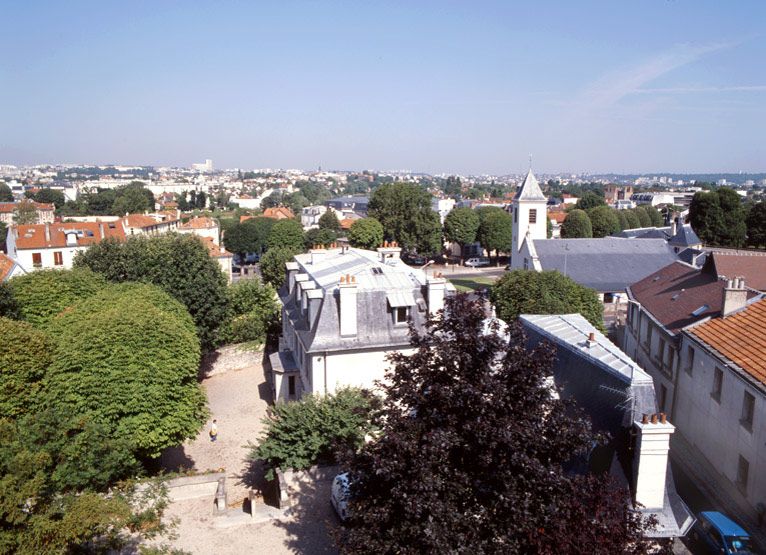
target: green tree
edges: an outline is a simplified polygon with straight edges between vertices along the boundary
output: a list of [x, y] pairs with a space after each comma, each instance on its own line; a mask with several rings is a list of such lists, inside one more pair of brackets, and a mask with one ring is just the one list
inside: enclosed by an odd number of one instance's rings
[[305, 238], [305, 248], [308, 249], [313, 248], [316, 244], [327, 248], [337, 240], [337, 233], [331, 229], [323, 228], [311, 228], [304, 234]]
[[583, 210], [577, 209], [572, 209], [567, 215], [561, 225], [560, 232], [562, 238], [589, 238], [593, 237], [592, 225], [587, 213]]
[[639, 222], [639, 227], [645, 228], [646, 227], [651, 227], [652, 223], [651, 224], [651, 219], [648, 213], [644, 210], [642, 206], [637, 207], [631, 210], [637, 218]]
[[718, 230], [717, 235], [717, 244], [723, 246], [739, 248], [745, 244], [747, 233], [747, 226], [746, 224], [747, 214], [740, 195], [734, 190], [728, 187], [719, 187], [716, 193], [718, 196], [719, 204], [721, 211], [721, 226]]
[[480, 222], [477, 234], [477, 238], [483, 248], [490, 252], [495, 251], [496, 256], [502, 251], [510, 251], [512, 244], [512, 232], [513, 224], [512, 217], [505, 210], [495, 207], [482, 207], [477, 210]]
[[279, 190], [274, 190], [268, 197], [264, 198], [261, 202], [261, 208], [264, 209], [269, 208], [273, 208], [279, 206], [282, 202], [282, 194]]
[[20, 310], [20, 317], [36, 326], [40, 326], [45, 324], [58, 314], [78, 301], [89, 297], [106, 287], [107, 283], [103, 276], [95, 273], [87, 268], [77, 268], [72, 270], [40, 270], [12, 278], [8, 283]]
[[20, 308], [9, 283], [7, 282], [0, 282], [0, 317], [3, 317], [13, 319], [20, 319]]
[[288, 248], [271, 248], [261, 257], [259, 266], [262, 278], [266, 282], [278, 290], [283, 284], [286, 277], [286, 271], [285, 264], [293, 258], [300, 250]]
[[350, 228], [348, 237], [351, 246], [369, 250], [373, 250], [382, 245], [384, 238], [384, 232], [382, 224], [376, 219], [371, 217], [367, 217], [354, 221]]
[[384, 405], [375, 421], [382, 429], [374, 441], [352, 446], [342, 459], [349, 472], [349, 517], [337, 538], [343, 553], [649, 553], [653, 547], [642, 543], [644, 533], [651, 528], [651, 521], [632, 509], [629, 492], [604, 475], [578, 476], [563, 470], [574, 457], [604, 443], [572, 400], [561, 400], [549, 383], [554, 353], [544, 346], [528, 352], [524, 346], [525, 338], [518, 325], [510, 326], [510, 342], [496, 322], [488, 328], [484, 306], [460, 295], [450, 299], [443, 317], [430, 321], [425, 332], [412, 337], [413, 356], [397, 353], [390, 357], [394, 368], [386, 375]]
[[63, 207], [66, 201], [63, 191], [55, 190], [48, 188], [44, 188], [33, 194], [31, 198], [35, 201], [41, 203], [54, 204], [57, 210]]
[[748, 214], [746, 222], [747, 228], [747, 241], [750, 246], [759, 247], [766, 245], [766, 203], [760, 202], [752, 207]]
[[299, 402], [280, 402], [270, 408], [263, 422], [265, 430], [257, 445], [250, 444], [251, 450], [250, 459], [266, 461], [267, 479], [273, 479], [275, 468], [301, 470], [320, 463], [326, 464], [335, 462], [335, 455], [338, 450], [355, 449], [363, 444], [365, 435], [372, 430], [371, 419], [374, 410], [380, 402], [368, 392], [347, 387], [328, 395], [304, 395]]
[[624, 229], [635, 229], [641, 227], [641, 223], [638, 218], [634, 210], [630, 209], [628, 210], [622, 210], [621, 212], [625, 219], [627, 224]]
[[39, 399], [37, 399], [45, 372], [52, 359], [52, 345], [47, 336], [27, 323], [0, 317], [0, 414], [6, 417], [17, 418], [25, 413], [37, 412]]
[[333, 210], [328, 209], [323, 215], [319, 218], [318, 225], [320, 229], [326, 229], [338, 233], [341, 231], [341, 227], [340, 222], [337, 217]]
[[520, 314], [556, 314], [579, 313], [597, 328], [603, 331], [603, 308], [596, 291], [580, 285], [570, 278], [556, 271], [548, 271], [538, 272], [522, 270], [514, 270], [505, 274], [494, 285], [491, 291], [491, 299], [497, 310], [498, 317], [509, 322], [517, 319]]
[[577, 209], [584, 210], [588, 210], [596, 207], [605, 205], [606, 203], [604, 197], [597, 194], [591, 191], [586, 191], [578, 200], [574, 207]]
[[0, 182], [0, 202], [13, 202], [14, 198], [11, 188], [4, 182]]
[[296, 220], [286, 219], [277, 221], [273, 226], [267, 240], [267, 246], [269, 249], [276, 248], [282, 248], [293, 249], [299, 251], [304, 248], [304, 233], [301, 224]]
[[630, 225], [626, 216], [626, 210], [617, 210], [616, 213], [620, 230], [621, 231], [628, 229]]
[[714, 245], [718, 243], [718, 233], [722, 226], [723, 216], [719, 201], [718, 195], [714, 192], [696, 192], [693, 197], [689, 209], [689, 221], [692, 227], [703, 243], [710, 245]]
[[244, 255], [248, 253], [263, 253], [266, 249], [268, 239], [271, 233], [272, 228], [276, 222], [273, 218], [269, 218], [258, 216], [246, 220], [240, 223], [236, 223], [224, 232], [223, 237], [223, 241], [225, 246], [229, 251], [240, 255]]
[[37, 223], [37, 209], [33, 201], [25, 200], [18, 203], [14, 209], [13, 220], [18, 225], [25, 225]]
[[259, 279], [255, 278], [240, 281], [227, 287], [227, 293], [229, 313], [226, 325], [222, 327], [221, 336], [226, 343], [237, 343], [253, 341], [261, 343], [265, 342], [267, 332], [272, 329], [279, 319], [279, 307], [275, 290], [271, 285], [265, 284]]
[[592, 236], [595, 238], [602, 238], [611, 235], [620, 231], [619, 220], [616, 212], [613, 208], [603, 205], [591, 209], [587, 213], [592, 225]]
[[72, 307], [49, 323], [48, 329], [56, 344], [54, 356], [46, 377], [44, 405], [68, 414], [89, 415], [97, 424], [107, 426], [110, 437], [127, 442], [137, 459], [157, 458], [163, 450], [196, 436], [206, 418], [204, 393], [196, 381], [201, 354], [193, 322], [183, 306], [157, 287], [148, 284], [127, 283], [113, 285]]
[[480, 224], [479, 217], [473, 209], [469, 208], [455, 208], [448, 213], [445, 219], [444, 226], [444, 234], [446, 239], [451, 242], [457, 243], [461, 248], [461, 256], [466, 245], [476, 241], [477, 233]]
[[449, 176], [445, 181], [443, 187], [444, 194], [448, 197], [456, 197], [462, 194], [462, 184], [460, 178], [453, 176]]
[[439, 215], [431, 209], [432, 197], [426, 190], [414, 183], [397, 182], [382, 185], [373, 192], [368, 207], [368, 215], [375, 218], [383, 225], [385, 238], [397, 242], [405, 249], [414, 249], [425, 255], [441, 252], [441, 227]]
[[196, 198], [196, 208], [200, 210], [202, 210], [206, 208], [207, 204], [207, 196], [205, 192], [201, 191], [197, 193]]
[[[116, 191], [112, 189], [97, 189], [96, 193], [89, 193], [84, 196], [87, 207], [88, 214], [97, 215], [107, 215], [114, 214], [112, 209], [117, 197]], [[124, 215], [123, 211], [120, 215]]]
[[655, 207], [650, 205], [644, 205], [642, 209], [646, 212], [650, 219], [650, 225], [656, 227], [661, 227], [664, 222], [663, 217], [659, 210]]
[[206, 351], [215, 348], [218, 330], [226, 315], [226, 280], [217, 261], [209, 256], [208, 250], [198, 237], [191, 235], [166, 234], [158, 236], [132, 236], [127, 241], [105, 240], [76, 255], [74, 263], [75, 267], [86, 267], [103, 275], [110, 282], [132, 281], [155, 284], [185, 305], [194, 320], [202, 347]]
[[[154, 209], [154, 198], [151, 192], [140, 185], [130, 184], [116, 189], [116, 196], [111, 209], [111, 214], [122, 215], [133, 213], [140, 213]], [[148, 197], [151, 196], [151, 201]]]
[[553, 227], [551, 219], [548, 217], [546, 217], [546, 236], [548, 239], [552, 238], [553, 234]]

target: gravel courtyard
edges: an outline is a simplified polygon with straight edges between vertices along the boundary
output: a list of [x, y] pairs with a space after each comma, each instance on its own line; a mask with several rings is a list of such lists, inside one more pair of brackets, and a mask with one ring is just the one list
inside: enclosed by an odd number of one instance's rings
[[[300, 495], [300, 501], [294, 510], [284, 513], [269, 509], [276, 517], [252, 519], [241, 511], [250, 488], [262, 495], [265, 486], [262, 469], [247, 460], [247, 443], [256, 441], [263, 429], [262, 420], [268, 407], [269, 391], [262, 363], [256, 363], [240, 368], [232, 368], [203, 379], [202, 384], [207, 393], [211, 417], [197, 438], [163, 454], [163, 465], [166, 469], [193, 468], [198, 471], [225, 469], [227, 479], [228, 511], [226, 516], [215, 516], [212, 498], [174, 502], [166, 512], [166, 518], [179, 520], [171, 546], [196, 554], [229, 554], [336, 553], [328, 533], [337, 522], [329, 502], [329, 481], [306, 486]], [[217, 419], [219, 434], [216, 442], [211, 442], [208, 434], [213, 418]]]

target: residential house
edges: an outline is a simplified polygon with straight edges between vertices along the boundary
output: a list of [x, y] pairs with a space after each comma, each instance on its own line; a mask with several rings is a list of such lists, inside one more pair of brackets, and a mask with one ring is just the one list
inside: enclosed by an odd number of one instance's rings
[[521, 315], [520, 321], [528, 335], [529, 346], [536, 346], [542, 341], [551, 342], [556, 349], [552, 376], [562, 398], [575, 400], [578, 406], [588, 415], [595, 431], [609, 435], [608, 444], [594, 448], [581, 466], [590, 471], [607, 472], [630, 491], [634, 508], [645, 515], [655, 517], [658, 525], [647, 536], [655, 538], [671, 538], [685, 535], [695, 520], [676, 491], [672, 471], [668, 463], [671, 437], [676, 429], [664, 413], [657, 414], [658, 410], [652, 378], [637, 364], [579, 314], [562, 315]]
[[328, 210], [328, 207], [321, 205], [304, 207], [301, 211], [301, 223], [305, 231], [306, 230], [319, 227], [319, 220], [324, 213]]
[[738, 280], [726, 281], [727, 304], [731, 305], [722, 317], [710, 319], [686, 329], [682, 334], [680, 349], [683, 356], [679, 365], [676, 423], [688, 445], [689, 464], [710, 469], [706, 474], [712, 477], [711, 487], [733, 501], [737, 516], [749, 518], [751, 522], [760, 521], [758, 508], [766, 501], [766, 367], [766, 299], [747, 303], [746, 290]]
[[216, 260], [220, 266], [222, 271], [226, 277], [228, 282], [231, 283], [232, 279], [233, 253], [227, 251], [223, 245], [215, 241], [211, 237], [198, 235], [198, 236], [208, 250], [210, 256]]
[[219, 245], [220, 241], [220, 228], [217, 220], [209, 217], [193, 217], [186, 222], [177, 227], [177, 232], [181, 234], [192, 234], [212, 240], [213, 244]]
[[362, 216], [366, 216], [368, 210], [369, 198], [365, 196], [346, 196], [331, 199], [326, 202], [327, 206], [345, 215], [348, 213], [356, 213]]
[[264, 210], [263, 215], [265, 217], [274, 219], [278, 220], [289, 219], [294, 219], [295, 215], [290, 208], [279, 206], [280, 207], [267, 208]]
[[620, 186], [611, 184], [604, 187], [605, 200], [607, 204], [614, 205], [619, 201], [629, 200], [633, 192], [633, 187], [629, 185], [625, 186]]
[[746, 250], [712, 250], [707, 255], [705, 269], [720, 279], [733, 279], [737, 277], [742, 277], [750, 288], [766, 293], [766, 252]]
[[[681, 331], [697, 323], [722, 316], [732, 310], [727, 301], [730, 290], [726, 287], [727, 283], [710, 272], [679, 262], [674, 262], [628, 287], [627, 292], [629, 305], [623, 341], [623, 349], [647, 371], [654, 379], [658, 397], [658, 407], [660, 411], [667, 412], [673, 421], [677, 414], [676, 405], [679, 370], [683, 365], [682, 359]], [[742, 289], [747, 300], [761, 296], [757, 291]]]
[[28, 225], [12, 225], [8, 230], [6, 243], [9, 256], [26, 272], [38, 269], [67, 269], [72, 267], [72, 262], [75, 254], [106, 238], [125, 239], [126, 233], [120, 222], [72, 222], [70, 223], [36, 224]]
[[15, 219], [16, 212], [20, 204], [25, 203], [31, 203], [35, 208], [37, 218], [35, 223], [39, 224], [52, 223], [54, 219], [55, 206], [53, 204], [41, 203], [26, 200], [21, 202], [0, 202], [0, 222], [4, 223], [8, 226], [15, 223]]
[[181, 223], [176, 214], [172, 212], [170, 213], [142, 214], [129, 214], [122, 218], [121, 222], [127, 236], [144, 234], [149, 235], [157, 235], [177, 230]]
[[0, 253], [0, 283], [3, 283], [13, 277], [26, 273], [17, 263], [14, 259], [1, 252]]
[[383, 379], [388, 366], [387, 355], [393, 352], [411, 352], [408, 321], [421, 330], [427, 315], [443, 308], [445, 293], [455, 289], [442, 277], [427, 277], [423, 271], [406, 265], [400, 258], [401, 249], [394, 244], [385, 244], [375, 252], [344, 246], [328, 249], [313, 249], [309, 253], [296, 255], [287, 265], [287, 279], [279, 292], [282, 305], [282, 331], [279, 342], [279, 350], [270, 356], [274, 395], [277, 400], [299, 399], [305, 393], [331, 393], [341, 386], [373, 387], [375, 381]]

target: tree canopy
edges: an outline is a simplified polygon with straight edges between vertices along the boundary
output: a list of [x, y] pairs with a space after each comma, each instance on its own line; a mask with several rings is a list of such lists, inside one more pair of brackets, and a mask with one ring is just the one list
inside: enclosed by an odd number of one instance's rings
[[276, 291], [270, 284], [264, 284], [258, 277], [239, 281], [227, 287], [227, 296], [229, 313], [225, 324], [221, 330], [221, 338], [227, 343], [237, 343], [253, 341], [264, 343], [266, 339], [266, 335], [278, 321], [280, 310], [276, 298]]
[[384, 231], [382, 225], [376, 218], [368, 217], [357, 220], [351, 225], [348, 236], [351, 246], [369, 250], [373, 250], [382, 245], [384, 238]]
[[284, 248], [293, 249], [299, 251], [303, 250], [305, 238], [302, 226], [297, 220], [289, 219], [284, 219], [276, 222], [271, 229], [267, 242], [268, 249], [277, 248]]
[[750, 246], [759, 247], [766, 245], [766, 203], [760, 202], [751, 207], [746, 220], [747, 230], [747, 241]]
[[604, 197], [594, 192], [590, 191], [585, 191], [582, 195], [578, 200], [574, 207], [577, 209], [584, 210], [588, 210], [600, 206], [605, 206], [606, 204]]
[[341, 227], [340, 222], [334, 210], [329, 209], [319, 218], [318, 225], [320, 229], [326, 229], [338, 233], [341, 231]]
[[53, 204], [57, 210], [63, 207], [66, 201], [65, 194], [61, 191], [48, 188], [43, 188], [32, 194], [31, 193], [30, 198], [35, 201], [41, 203]]
[[479, 217], [472, 208], [461, 207], [452, 209], [446, 216], [444, 224], [444, 234], [446, 239], [451, 242], [457, 243], [461, 248], [461, 255], [463, 247], [476, 241], [478, 231], [480, 222]]
[[283, 284], [286, 277], [286, 272], [285, 263], [293, 259], [294, 255], [300, 252], [296, 249], [284, 248], [273, 248], [260, 258], [260, 269], [263, 280], [278, 290]]
[[378, 220], [383, 225], [385, 239], [398, 242], [404, 249], [413, 249], [422, 254], [433, 254], [441, 251], [441, 227], [439, 215], [431, 209], [432, 197], [426, 190], [414, 183], [396, 182], [382, 185], [373, 192], [368, 207], [368, 215]]
[[483, 248], [490, 252], [494, 250], [497, 253], [503, 251], [510, 251], [512, 246], [512, 237], [513, 221], [511, 215], [503, 209], [496, 207], [482, 207], [477, 210], [480, 222], [477, 234], [477, 239]]
[[550, 314], [579, 313], [597, 328], [603, 331], [603, 308], [596, 291], [582, 286], [570, 278], [554, 270], [539, 272], [524, 270], [514, 270], [503, 275], [494, 285], [491, 291], [491, 299], [497, 310], [498, 317], [509, 322], [517, 319], [520, 314]]
[[14, 198], [11, 188], [4, 182], [0, 182], [0, 202], [13, 202]]
[[0, 317], [0, 414], [6, 417], [17, 418], [27, 413], [36, 413], [39, 401], [38, 397], [46, 370], [52, 359], [52, 343], [45, 333], [36, 329], [28, 323]]
[[593, 237], [592, 225], [587, 213], [583, 210], [575, 209], [569, 212], [561, 225], [560, 232], [562, 238], [589, 238]]
[[124, 242], [107, 239], [78, 254], [74, 262], [75, 267], [86, 267], [102, 275], [112, 282], [132, 281], [155, 284], [184, 304], [194, 320], [203, 349], [208, 350], [214, 347], [218, 339], [217, 332], [226, 315], [226, 280], [217, 261], [211, 257], [200, 239], [192, 235], [165, 234], [157, 236], [133, 236]]
[[29, 200], [23, 200], [16, 204], [13, 216], [13, 221], [18, 225], [25, 225], [37, 223], [37, 209], [33, 201]]
[[732, 188], [720, 187], [714, 191], [708, 192], [697, 192], [692, 199], [689, 209], [689, 222], [703, 243], [710, 245], [733, 247], [740, 247], [744, 244], [747, 235], [746, 212], [739, 196]]
[[602, 238], [611, 235], [620, 231], [620, 225], [616, 210], [604, 205], [590, 209], [587, 213], [591, 223], [592, 229], [592, 236], [595, 238]]
[[240, 223], [236, 223], [226, 229], [223, 235], [223, 241], [225, 246], [230, 252], [242, 255], [249, 253], [261, 253], [265, 251], [267, 247], [267, 242], [272, 229], [277, 220], [260, 216], [256, 216]]
[[488, 327], [483, 306], [461, 295], [448, 300], [444, 317], [430, 320], [425, 333], [412, 335], [413, 355], [397, 353], [391, 356], [392, 368], [382, 386], [386, 395], [377, 423], [381, 429], [373, 440], [347, 452], [345, 467], [349, 469], [349, 517], [338, 538], [342, 551], [352, 553], [547, 553], [570, 552], [595, 553], [647, 553], [649, 548], [640, 540], [649, 523], [629, 507], [629, 493], [605, 476], [574, 476], [564, 471], [563, 466], [601, 441], [591, 430], [588, 421], [572, 402], [560, 400], [548, 382], [552, 370], [553, 352], [544, 345], [528, 352], [519, 326], [510, 326], [510, 341], [496, 322]]

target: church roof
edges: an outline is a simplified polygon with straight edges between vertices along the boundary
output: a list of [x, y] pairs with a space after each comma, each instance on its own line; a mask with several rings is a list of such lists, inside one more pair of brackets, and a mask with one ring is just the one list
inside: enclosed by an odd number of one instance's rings
[[530, 169], [523, 182], [519, 188], [513, 200], [530, 200], [547, 202], [547, 199], [541, 189], [537, 180]]

